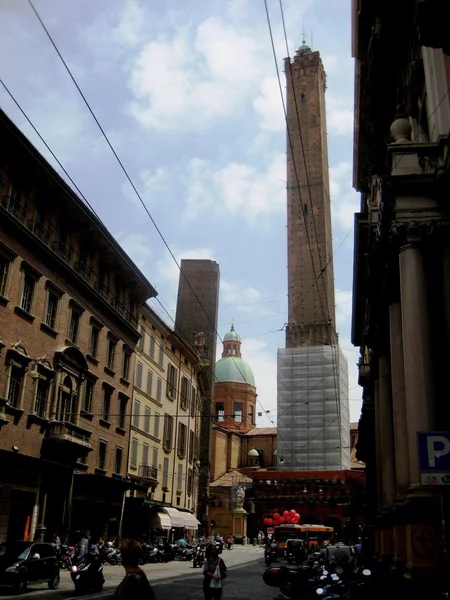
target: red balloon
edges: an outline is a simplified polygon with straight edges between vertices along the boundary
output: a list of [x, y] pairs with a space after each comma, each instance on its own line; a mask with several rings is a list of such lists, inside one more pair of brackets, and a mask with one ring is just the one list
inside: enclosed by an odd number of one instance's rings
[[290, 516], [293, 517], [294, 517], [296, 513], [297, 512], [293, 509], [289, 511]]
[[292, 521], [294, 524], [298, 524], [299, 521], [299, 517], [298, 516], [294, 516], [292, 519]]
[[297, 513], [295, 515], [296, 518], [300, 519], [300, 515], [301, 514]]
[[283, 513], [283, 517], [287, 518], [289, 516], [289, 512], [288, 511], [284, 511]]
[[286, 520], [288, 524], [292, 523], [292, 517], [290, 516], [289, 515], [286, 519]]
[[281, 515], [277, 512], [275, 513], [274, 513], [273, 517], [275, 520], [279, 520], [280, 516]]
[[272, 518], [268, 518], [267, 521], [268, 523], [266, 524], [271, 525], [273, 524], [273, 520]]
[[281, 517], [280, 518], [280, 523], [282, 524], [286, 522], [286, 518], [283, 516]]

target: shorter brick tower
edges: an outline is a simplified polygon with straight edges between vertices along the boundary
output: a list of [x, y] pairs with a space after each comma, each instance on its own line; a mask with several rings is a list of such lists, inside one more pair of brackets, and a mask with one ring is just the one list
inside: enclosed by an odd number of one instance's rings
[[244, 433], [255, 427], [255, 408], [257, 395], [253, 373], [249, 365], [242, 359], [241, 348], [241, 338], [232, 325], [230, 331], [224, 336], [222, 358], [216, 363], [215, 370], [216, 381], [214, 398], [215, 402], [215, 415], [214, 419], [217, 425], [226, 429]]

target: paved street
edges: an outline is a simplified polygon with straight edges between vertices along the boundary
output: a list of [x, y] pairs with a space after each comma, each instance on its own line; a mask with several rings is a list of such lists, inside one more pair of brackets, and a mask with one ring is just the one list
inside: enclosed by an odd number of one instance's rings
[[[263, 559], [263, 552], [262, 548], [236, 546], [232, 551], [224, 551], [222, 556], [228, 568], [228, 576], [225, 582], [226, 590], [226, 597], [257, 599], [264, 600], [272, 598], [277, 595], [263, 584], [261, 577], [265, 567]], [[143, 568], [154, 587], [158, 600], [180, 599], [199, 600], [203, 598], [201, 569], [193, 569], [192, 563], [173, 561], [165, 564], [147, 564]], [[49, 591], [46, 585], [31, 585], [21, 597], [27, 600], [63, 600], [76, 597], [73, 584], [68, 571], [61, 571], [61, 583], [58, 591]], [[105, 581], [104, 592], [100, 595], [89, 595], [90, 600], [108, 598], [125, 574], [122, 567], [105, 565]], [[16, 598], [8, 588], [2, 588], [0, 594], [1, 599]]]

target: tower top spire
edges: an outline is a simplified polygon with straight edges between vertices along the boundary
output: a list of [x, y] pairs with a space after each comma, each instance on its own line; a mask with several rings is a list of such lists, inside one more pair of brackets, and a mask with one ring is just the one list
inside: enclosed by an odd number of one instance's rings
[[307, 53], [311, 53], [311, 49], [309, 45], [306, 42], [307, 35], [303, 30], [302, 37], [302, 44], [298, 49], [296, 53], [298, 55], [302, 55]]

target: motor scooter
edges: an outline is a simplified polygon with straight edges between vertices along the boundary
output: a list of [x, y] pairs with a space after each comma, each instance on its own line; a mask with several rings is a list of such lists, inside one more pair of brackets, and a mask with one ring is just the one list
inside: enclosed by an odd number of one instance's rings
[[76, 592], [82, 594], [90, 591], [97, 592], [101, 592], [105, 581], [103, 574], [104, 561], [97, 555], [93, 556], [90, 556], [87, 562], [79, 564], [78, 566], [73, 565], [70, 569], [71, 574], [71, 578], [75, 586]]

